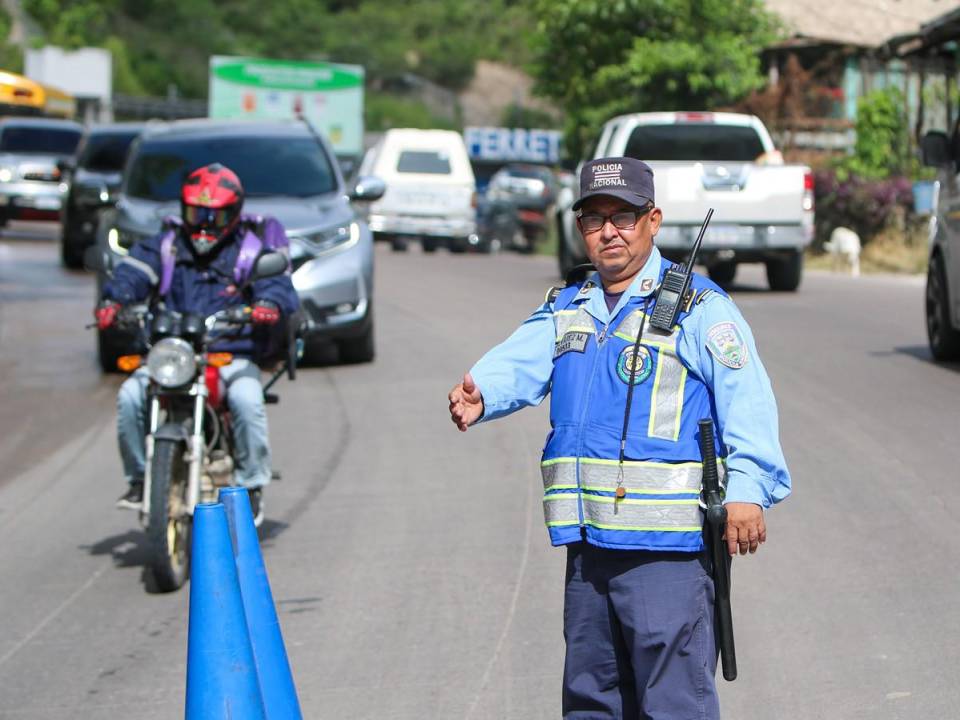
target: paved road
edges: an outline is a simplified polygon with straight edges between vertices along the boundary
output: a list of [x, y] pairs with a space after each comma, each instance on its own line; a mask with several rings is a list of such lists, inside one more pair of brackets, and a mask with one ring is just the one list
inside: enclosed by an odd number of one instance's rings
[[[306, 718], [397, 719], [559, 718], [563, 552], [550, 548], [542, 525], [537, 461], [548, 419], [542, 407], [460, 435], [446, 419], [446, 391], [480, 353], [506, 335], [554, 281], [554, 264], [541, 257], [395, 254], [377, 248], [378, 360], [371, 365], [306, 369], [270, 411], [276, 458], [285, 478], [268, 492], [265, 556]], [[958, 369], [931, 364], [923, 337], [921, 280], [810, 274], [798, 294], [768, 294], [758, 272], [744, 272], [735, 297], [753, 326], [779, 398], [785, 451], [794, 476], [795, 495], [768, 515], [769, 542], [757, 556], [735, 561], [734, 603], [741, 678], [721, 688], [726, 718], [944, 719], [960, 717], [960, 688], [953, 678], [960, 663], [960, 589], [953, 560], [960, 554], [960, 487], [955, 458], [960, 402]], [[171, 718], [183, 713], [188, 592], [156, 594], [143, 568], [145, 545], [132, 515], [111, 508], [121, 489], [113, 432], [113, 402], [119, 378], [99, 376], [86, 323], [93, 295], [90, 277], [60, 270], [51, 240], [0, 239], [0, 661], [0, 718]]]

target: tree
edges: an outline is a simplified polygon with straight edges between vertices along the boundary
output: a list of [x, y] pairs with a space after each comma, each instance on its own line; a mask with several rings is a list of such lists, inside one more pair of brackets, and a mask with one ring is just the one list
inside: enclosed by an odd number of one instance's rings
[[605, 121], [618, 114], [643, 111], [703, 110], [733, 103], [764, 83], [758, 52], [774, 39], [777, 26], [772, 16], [762, 9], [760, 0], [538, 0], [534, 11], [539, 21], [535, 42], [534, 70], [537, 90], [560, 104], [566, 114], [566, 148], [571, 155], [581, 158]]

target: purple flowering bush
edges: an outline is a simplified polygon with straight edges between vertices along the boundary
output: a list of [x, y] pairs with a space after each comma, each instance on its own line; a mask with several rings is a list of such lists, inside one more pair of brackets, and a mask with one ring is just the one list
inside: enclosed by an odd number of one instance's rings
[[814, 181], [816, 229], [815, 245], [820, 249], [836, 227], [843, 226], [854, 230], [860, 237], [863, 244], [867, 244], [879, 234], [912, 211], [913, 205], [912, 182], [907, 177], [895, 176], [880, 180], [871, 180], [831, 169], [816, 172]]

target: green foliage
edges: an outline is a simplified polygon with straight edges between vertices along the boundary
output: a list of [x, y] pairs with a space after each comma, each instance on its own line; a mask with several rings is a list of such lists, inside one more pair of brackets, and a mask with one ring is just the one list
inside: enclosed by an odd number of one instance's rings
[[538, 31], [535, 38], [534, 63], [538, 90], [561, 104], [567, 118], [565, 146], [576, 157], [582, 157], [606, 120], [625, 112], [711, 109], [734, 102], [764, 83], [758, 52], [772, 40], [777, 26], [758, 0], [537, 0]]
[[456, 124], [446, 119], [434, 116], [423, 103], [385, 93], [370, 92], [366, 95], [365, 102], [364, 123], [366, 131], [377, 132], [399, 127], [421, 128], [456, 129]]
[[504, 111], [500, 121], [503, 126], [528, 129], [553, 128], [557, 127], [558, 121], [551, 113], [538, 109], [511, 103]]
[[105, 46], [120, 50], [124, 67], [119, 85], [126, 91], [164, 96], [172, 83], [183, 97], [206, 96], [209, 55], [216, 54], [326, 60], [364, 65], [371, 87], [389, 86], [390, 81], [412, 71], [449, 88], [460, 88], [470, 81], [477, 58], [499, 59], [518, 64], [528, 61], [527, 39], [533, 26], [527, 3], [505, 0], [478, 3], [470, 0], [288, 0], [146, 0], [23, 0], [24, 7], [45, 33], [44, 41], [68, 47]]
[[0, 69], [16, 73], [22, 72], [23, 66], [23, 52], [19, 47], [7, 43], [2, 40], [9, 37], [12, 26], [12, 20], [9, 14], [4, 8], [0, 7]]
[[880, 180], [896, 175], [912, 175], [919, 169], [911, 151], [908, 124], [902, 92], [896, 86], [880, 90], [876, 90], [860, 98], [857, 105], [856, 140], [853, 154], [840, 162], [837, 167], [837, 173], [841, 180], [854, 176], [870, 180]]

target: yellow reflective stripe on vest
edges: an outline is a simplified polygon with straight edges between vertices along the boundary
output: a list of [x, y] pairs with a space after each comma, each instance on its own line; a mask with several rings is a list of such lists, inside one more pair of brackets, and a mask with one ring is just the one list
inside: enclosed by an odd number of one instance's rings
[[657, 370], [652, 391], [648, 431], [648, 436], [677, 442], [679, 436], [680, 424], [683, 401], [683, 392], [687, 374], [687, 370], [675, 355], [662, 349], [658, 356]]
[[606, 529], [639, 531], [690, 532], [700, 531], [702, 527], [701, 512], [698, 500], [668, 500], [618, 499], [613, 497], [582, 494], [585, 524]]
[[[674, 463], [643, 461], [623, 461], [623, 485], [630, 494], [687, 494], [700, 492], [702, 480], [702, 465], [696, 462]], [[613, 491], [617, 487], [619, 475], [619, 462], [613, 459], [580, 458], [580, 488], [590, 491]], [[577, 457], [563, 457], [543, 461], [540, 466], [545, 492], [577, 489]], [[725, 475], [725, 467], [718, 458], [718, 470], [722, 484]]]
[[[676, 355], [676, 345], [679, 335], [679, 325], [670, 332], [662, 331], [645, 324], [642, 344], [655, 347], [659, 349], [656, 371], [653, 382], [648, 430], [648, 436], [676, 442], [679, 436], [680, 424], [683, 402], [683, 393], [687, 371]], [[619, 326], [615, 335], [631, 343], [635, 342], [643, 314], [640, 309], [628, 315]]]
[[558, 342], [567, 332], [582, 332], [592, 334], [596, 334], [596, 329], [591, 315], [587, 312], [585, 308], [581, 307], [575, 310], [561, 310], [554, 313], [554, 317], [556, 329], [556, 338]]

